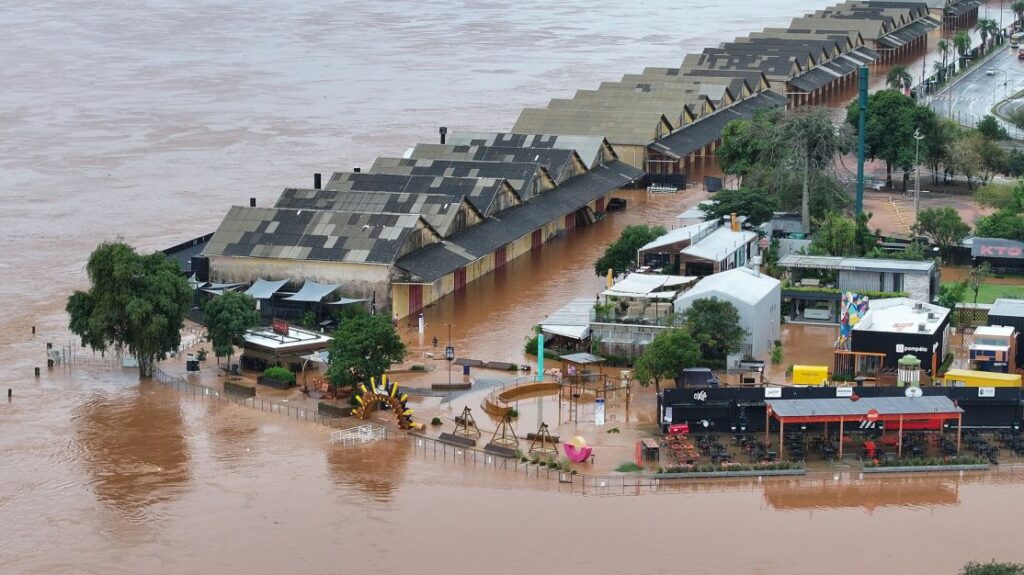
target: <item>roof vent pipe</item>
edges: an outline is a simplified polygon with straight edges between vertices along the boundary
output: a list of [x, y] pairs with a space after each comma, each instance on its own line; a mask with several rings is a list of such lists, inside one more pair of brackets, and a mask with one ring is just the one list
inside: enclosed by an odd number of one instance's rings
[[447, 127], [443, 126], [442, 125], [439, 129], [440, 140], [440, 144], [444, 145], [446, 142]]
[[321, 189], [322, 182], [322, 178], [321, 173], [313, 173], [313, 187], [318, 190]]

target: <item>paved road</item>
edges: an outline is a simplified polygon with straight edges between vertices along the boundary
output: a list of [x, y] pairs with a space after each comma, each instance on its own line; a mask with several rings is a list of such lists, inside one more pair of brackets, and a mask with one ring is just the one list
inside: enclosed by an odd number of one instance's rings
[[[940, 116], [949, 117], [950, 113], [963, 124], [973, 126], [984, 116], [991, 113], [992, 106], [1024, 88], [1024, 61], [1017, 61], [1017, 50], [1004, 48], [1000, 52], [969, 72], [955, 83], [930, 99], [929, 106]], [[1003, 122], [1004, 126], [1013, 134], [1015, 130], [1010, 124]], [[988, 75], [988, 69], [995, 70], [994, 74]]]

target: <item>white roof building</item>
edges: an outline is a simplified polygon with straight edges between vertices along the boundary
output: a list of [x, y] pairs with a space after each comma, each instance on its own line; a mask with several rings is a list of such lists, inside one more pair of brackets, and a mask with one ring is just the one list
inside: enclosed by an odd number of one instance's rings
[[680, 295], [675, 301], [675, 310], [678, 314], [688, 309], [697, 299], [716, 299], [732, 303], [739, 313], [740, 325], [747, 333], [747, 353], [754, 358], [764, 358], [771, 350], [780, 333], [781, 282], [772, 277], [744, 267], [738, 267], [702, 278], [694, 287]]

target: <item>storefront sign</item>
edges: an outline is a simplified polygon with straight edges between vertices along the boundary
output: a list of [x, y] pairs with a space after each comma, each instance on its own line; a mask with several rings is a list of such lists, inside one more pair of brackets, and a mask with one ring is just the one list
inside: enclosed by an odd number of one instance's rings
[[877, 421], [880, 415], [876, 409], [870, 409], [866, 414], [866, 421]]
[[768, 386], [764, 388], [764, 398], [774, 398], [778, 399], [782, 398], [782, 387], [777, 387]]
[[672, 423], [672, 419], [673, 409], [670, 405], [663, 408], [663, 423], [670, 424]]
[[836, 398], [847, 398], [852, 397], [853, 393], [853, 387], [836, 387]]
[[921, 397], [923, 396], [923, 392], [920, 387], [911, 386], [906, 388], [904, 393], [906, 397], [910, 398]]
[[929, 348], [922, 346], [907, 346], [903, 344], [897, 344], [895, 350], [896, 348], [896, 353], [915, 352], [927, 352]]
[[995, 387], [978, 387], [978, 397], [995, 398]]
[[693, 400], [703, 402], [707, 400], [708, 395], [706, 390], [702, 390], [693, 394]]

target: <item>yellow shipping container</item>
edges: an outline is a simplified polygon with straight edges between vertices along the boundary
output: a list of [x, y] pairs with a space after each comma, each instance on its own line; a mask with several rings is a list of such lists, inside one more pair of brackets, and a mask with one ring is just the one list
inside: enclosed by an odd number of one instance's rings
[[968, 387], [1021, 387], [1021, 376], [1018, 374], [1010, 374], [960, 369], [951, 369], [944, 374], [945, 386]]
[[828, 380], [828, 366], [793, 365], [793, 385], [821, 386], [826, 384]]

